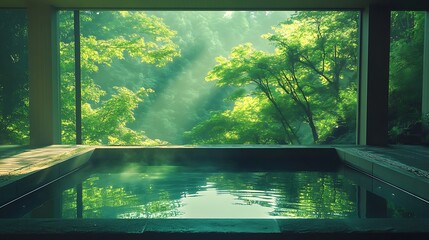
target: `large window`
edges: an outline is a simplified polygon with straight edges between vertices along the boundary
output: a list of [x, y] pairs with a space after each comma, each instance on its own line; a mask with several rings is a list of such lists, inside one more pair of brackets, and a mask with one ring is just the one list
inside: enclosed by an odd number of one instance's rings
[[422, 91], [423, 57], [424, 24], [425, 12], [405, 11], [393, 11], [391, 15], [390, 71], [389, 88], [389, 139], [391, 143], [414, 144], [418, 144], [422, 143], [423, 131], [422, 127], [425, 120], [422, 116]]
[[0, 9], [0, 67], [0, 144], [29, 144], [29, 90], [27, 52], [27, 16], [25, 10], [8, 10]]
[[[152, 11], [148, 12], [130, 11], [80, 11], [80, 47], [82, 80], [82, 143], [87, 144], [134, 145], [186, 144], [300, 144], [355, 143], [359, 39], [359, 11], [313, 11], [295, 12], [273, 11]], [[62, 126], [62, 143], [75, 143], [75, 84], [73, 11], [62, 11], [60, 15], [61, 36]]]

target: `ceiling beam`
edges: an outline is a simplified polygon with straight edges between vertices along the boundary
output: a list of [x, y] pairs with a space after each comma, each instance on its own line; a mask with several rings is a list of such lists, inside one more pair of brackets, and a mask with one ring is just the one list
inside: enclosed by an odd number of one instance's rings
[[429, 0], [263, 0], [265, 1], [257, 0], [0, 0], [0, 7], [13, 8], [26, 8], [33, 5], [49, 5], [56, 8], [67, 9], [134, 9], [157, 10], [253, 10], [257, 9], [262, 10], [290, 10], [319, 9], [362, 9], [370, 5], [386, 6], [394, 10], [429, 10]]

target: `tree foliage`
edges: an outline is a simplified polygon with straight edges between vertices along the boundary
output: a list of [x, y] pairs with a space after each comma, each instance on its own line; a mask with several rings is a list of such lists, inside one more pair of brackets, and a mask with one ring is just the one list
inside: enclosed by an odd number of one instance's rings
[[[148, 144], [220, 144], [224, 143], [273, 144], [351, 143], [355, 142], [359, 40], [359, 13], [352, 11], [251, 12], [197, 11], [158, 12], [118, 11], [81, 11], [82, 105], [83, 139], [85, 144], [143, 145]], [[421, 134], [422, 122], [427, 121], [421, 117], [421, 88], [424, 12], [392, 12], [389, 100], [389, 135], [392, 142], [417, 143]], [[27, 30], [25, 12], [4, 10], [0, 14], [1, 45], [0, 62], [0, 144], [24, 144], [29, 143], [27, 55]], [[75, 103], [73, 11], [60, 11], [61, 97], [62, 143], [75, 143]]]
[[389, 93], [389, 135], [391, 143], [420, 143], [422, 131], [422, 120], [421, 105], [422, 92], [423, 56], [424, 20], [424, 12], [399, 11], [401, 12], [394, 11], [391, 16], [392, 18], [391, 39], [390, 70]]
[[[283, 133], [283, 139], [277, 143], [297, 144], [306, 143], [315, 143], [328, 141], [339, 127], [343, 128], [352, 133], [354, 129], [353, 122], [347, 115], [353, 115], [357, 98], [356, 94], [358, 55], [358, 14], [354, 12], [298, 12], [285, 21], [273, 27], [274, 33], [262, 35], [276, 48], [273, 53], [257, 50], [250, 44], [243, 44], [233, 48], [229, 56], [216, 58], [218, 63], [209, 73], [206, 79], [210, 81], [216, 81], [218, 86], [232, 86], [247, 89], [247, 96], [253, 96], [264, 97], [269, 103], [270, 111], [266, 111], [267, 115], [258, 114], [260, 119], [276, 119], [280, 128], [276, 130]], [[309, 142], [307, 135], [310, 131], [312, 138]], [[344, 110], [350, 111], [344, 114]], [[251, 143], [263, 143], [257, 141]], [[213, 124], [211, 120], [207, 121]]]
[[[138, 58], [142, 62], [151, 64], [161, 67], [173, 60], [174, 57], [179, 56], [180, 52], [172, 41], [175, 32], [170, 30], [160, 19], [141, 12], [124, 12], [83, 12], [81, 19], [83, 23], [81, 31], [81, 56], [82, 82], [82, 120], [83, 144], [131, 144], [135, 145], [150, 144], [164, 144], [159, 140], [150, 140], [143, 131], [137, 131], [128, 127], [129, 123], [135, 120], [135, 109], [152, 90], [142, 87], [134, 91], [124, 87], [114, 87], [110, 90], [113, 94], [106, 97], [106, 92], [92, 79], [101, 66], [111, 66], [114, 60], [122, 60], [126, 57]], [[70, 40], [69, 32], [65, 32], [60, 46], [62, 79], [62, 108], [63, 142], [68, 143], [74, 142], [74, 129], [75, 125], [74, 110], [74, 60], [74, 41]], [[70, 24], [71, 14], [64, 15], [63, 24]]]
[[0, 10], [0, 30], [1, 34], [0, 43], [1, 48], [0, 53], [0, 144], [29, 144], [29, 89], [27, 55], [28, 55], [27, 46], [27, 19], [24, 11], [10, 10]]
[[233, 110], [213, 112], [210, 119], [194, 127], [187, 137], [191, 138], [195, 141], [201, 144], [217, 144], [221, 143], [238, 144], [250, 144], [254, 143], [273, 144], [285, 141], [283, 135], [278, 133], [279, 125], [280, 123], [274, 118], [261, 118], [261, 116], [271, 116], [273, 113], [270, 107], [268, 100], [263, 97], [242, 96], [235, 100]]

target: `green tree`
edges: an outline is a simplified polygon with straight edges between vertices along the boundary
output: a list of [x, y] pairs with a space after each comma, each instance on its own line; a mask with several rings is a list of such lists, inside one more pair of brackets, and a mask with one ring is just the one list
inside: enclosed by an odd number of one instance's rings
[[[113, 61], [128, 58], [138, 59], [142, 62], [160, 67], [164, 66], [174, 58], [180, 55], [177, 45], [173, 43], [172, 39], [176, 33], [168, 28], [161, 19], [154, 16], [150, 16], [142, 12], [117, 11], [113, 12], [81, 12], [81, 20], [82, 24], [81, 35], [82, 101], [83, 144], [163, 144], [164, 142], [147, 138], [143, 131], [136, 131], [128, 127], [128, 124], [134, 120], [134, 111], [139, 103], [143, 102], [143, 98], [153, 90], [141, 88], [132, 91], [124, 87], [114, 87], [108, 91], [112, 94], [107, 94], [94, 80], [94, 76], [101, 66], [111, 66]], [[61, 34], [60, 52], [61, 56], [62, 96], [62, 111], [63, 143], [73, 143], [75, 135], [74, 102], [74, 41], [70, 36], [70, 25], [72, 16], [69, 11], [64, 13], [61, 23], [65, 31]]]
[[0, 10], [0, 30], [1, 34], [0, 43], [1, 48], [0, 55], [0, 144], [29, 144], [29, 89], [27, 55], [28, 57], [27, 46], [27, 20], [25, 11], [17, 10]]
[[271, 55], [261, 51], [256, 51], [249, 43], [244, 45], [241, 45], [233, 49], [232, 52], [228, 58], [217, 58], [218, 64], [208, 75], [206, 79], [210, 81], [216, 80], [219, 87], [220, 86], [231, 85], [239, 87], [245, 87], [250, 84], [256, 85], [255, 94], [259, 92], [263, 93], [270, 102], [278, 114], [278, 118], [280, 122], [286, 137], [285, 142], [292, 142], [296, 141], [300, 144], [296, 131], [293, 127], [290, 118], [284, 113], [284, 109], [280, 105], [276, 97], [275, 87], [272, 86], [272, 76], [269, 69], [266, 69], [269, 63]]
[[[209, 72], [206, 79], [210, 81], [216, 81], [218, 86], [233, 86], [245, 89], [249, 96], [265, 96], [274, 111], [266, 111], [275, 115], [260, 115], [260, 119], [277, 119], [284, 135], [284, 140], [277, 143], [313, 143], [331, 141], [340, 125], [346, 129], [345, 133], [354, 132], [354, 122], [353, 117], [357, 99], [356, 92], [356, 87], [358, 59], [358, 12], [328, 12], [299, 12], [273, 28], [275, 33], [262, 35], [276, 47], [274, 53], [256, 50], [250, 43], [236, 46], [228, 57], [221, 57], [217, 59], [218, 64]], [[311, 135], [311, 141], [307, 141], [308, 131]], [[302, 123], [308, 126], [309, 131], [302, 127]], [[193, 136], [192, 131], [187, 135]]]
[[285, 15], [285, 12], [274, 12], [270, 13], [262, 12], [236, 11], [232, 12], [218, 11], [163, 11], [150, 13], [165, 19], [163, 20], [170, 28], [175, 30], [177, 34], [174, 40], [181, 48], [181, 57], [176, 59], [160, 71], [151, 65], [141, 66], [132, 69], [141, 72], [141, 76], [146, 79], [142, 82], [143, 86], [153, 88], [155, 93], [148, 96], [144, 108], [138, 109], [134, 126], [137, 129], [144, 129], [148, 135], [165, 140], [174, 144], [189, 144], [188, 138], [183, 138], [183, 133], [208, 118], [211, 111], [221, 111], [231, 107], [233, 103], [222, 100], [235, 88], [231, 87], [217, 88], [214, 82], [203, 81], [207, 72], [216, 65], [215, 58], [220, 55], [226, 55], [232, 47], [244, 41], [250, 41], [257, 47], [261, 49], [273, 49], [266, 41], [260, 37], [261, 33], [266, 33], [270, 26], [278, 21], [280, 15]]
[[420, 143], [421, 127], [421, 109], [423, 62], [424, 15], [424, 12], [406, 11], [395, 11], [391, 14], [392, 19], [390, 49], [390, 63], [389, 96], [389, 135], [391, 143]]
[[[296, 105], [301, 109], [310, 128], [315, 143], [320, 139], [317, 127], [322, 128], [330, 126], [316, 126], [315, 120], [318, 116], [314, 109], [325, 111], [342, 101], [340, 91], [355, 83], [357, 78], [358, 54], [358, 24], [359, 18], [356, 12], [306, 12], [299, 13], [287, 21], [274, 28], [276, 33], [266, 36], [277, 48], [280, 53], [273, 74], [279, 87], [292, 98]], [[333, 117], [326, 115], [322, 118], [333, 118], [332, 125], [342, 120], [338, 113], [332, 113]], [[309, 98], [317, 97], [312, 102]]]
[[272, 144], [284, 142], [284, 136], [277, 130], [282, 127], [279, 125], [279, 121], [276, 119], [261, 118], [261, 116], [270, 116], [275, 115], [270, 111], [273, 111], [268, 100], [262, 96], [244, 96], [236, 99], [232, 110], [213, 112], [211, 118], [195, 126], [190, 132], [186, 132], [186, 137], [191, 141], [197, 142], [200, 144], [217, 144], [221, 143], [230, 144], [250, 144], [255, 143], [268, 144]]

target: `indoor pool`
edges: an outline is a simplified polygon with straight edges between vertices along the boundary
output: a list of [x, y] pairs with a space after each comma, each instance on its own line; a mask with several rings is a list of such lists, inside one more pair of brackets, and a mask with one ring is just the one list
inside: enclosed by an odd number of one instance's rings
[[277, 239], [354, 239], [358, 240], [381, 239], [429, 239], [429, 203], [425, 193], [425, 181], [413, 177], [406, 172], [399, 173], [349, 152], [328, 147], [302, 147], [206, 146], [167, 146], [163, 147], [102, 147], [74, 156], [54, 165], [21, 177], [1, 187], [0, 204], [0, 239], [119, 239]]
[[415, 218], [428, 217], [428, 203], [382, 182], [378, 181], [345, 166], [341, 166], [330, 169], [316, 170], [303, 168], [294, 170], [270, 169], [257, 170], [253, 169], [224, 169], [212, 166], [144, 165], [136, 162], [127, 164], [108, 164], [101, 166], [87, 166], [8, 204], [0, 209], [0, 218], [71, 218], [134, 219], [157, 218], [233, 218], [237, 219], [272, 218], [336, 219], [355, 218]]

